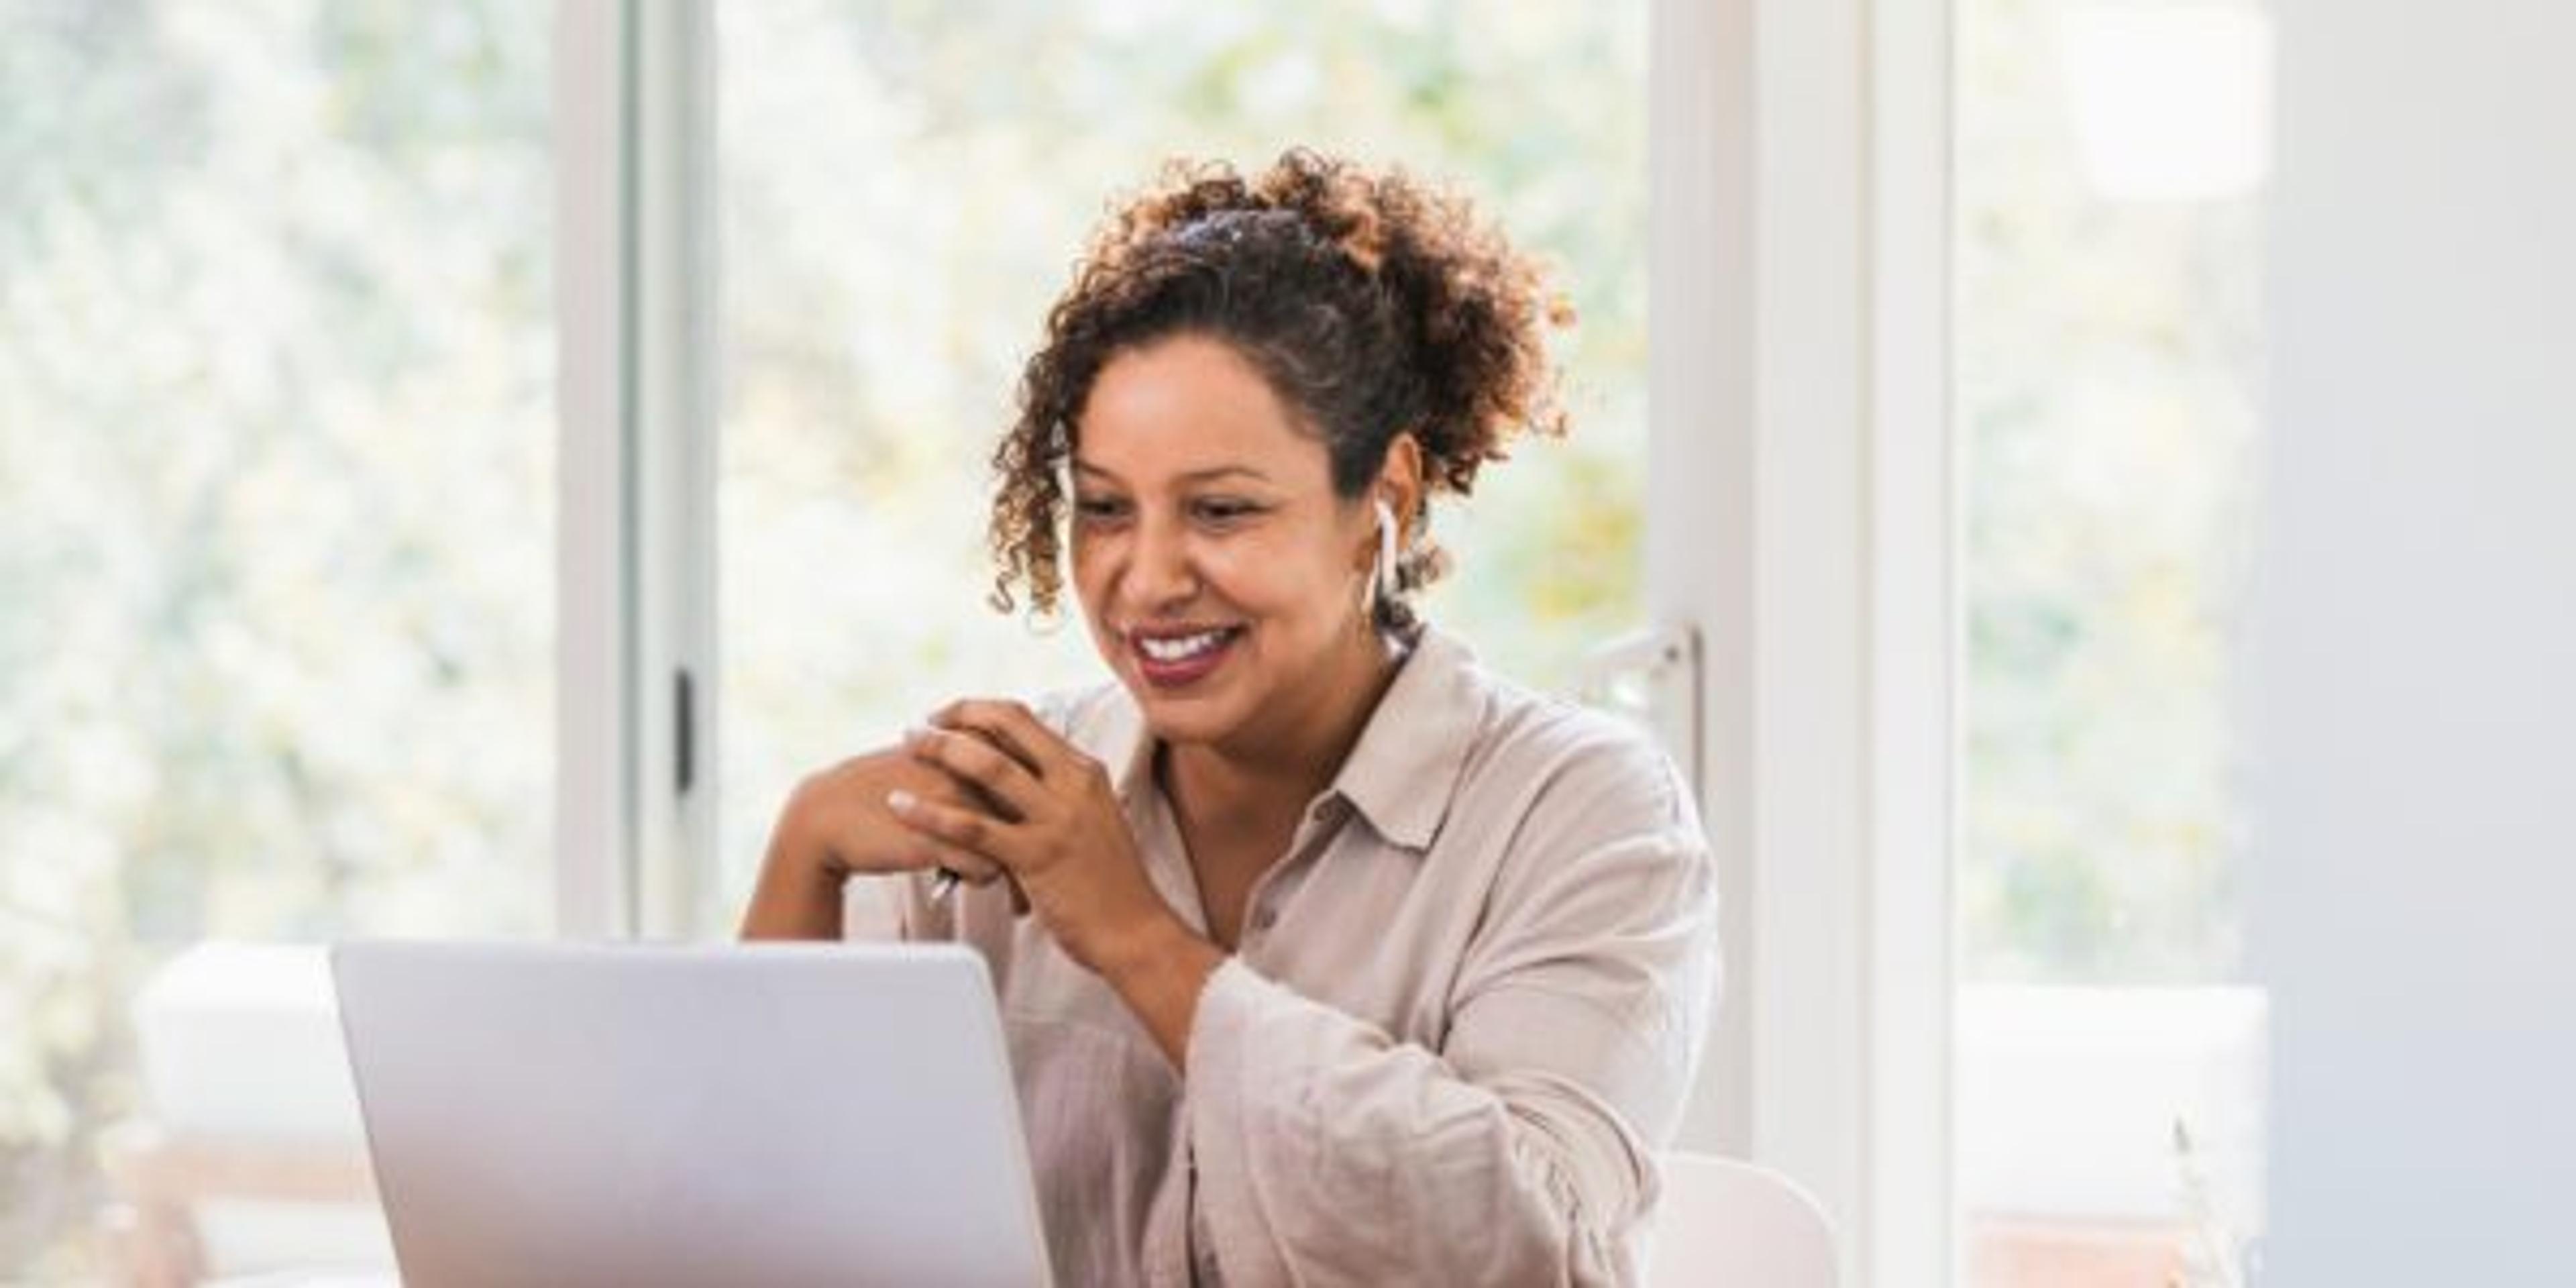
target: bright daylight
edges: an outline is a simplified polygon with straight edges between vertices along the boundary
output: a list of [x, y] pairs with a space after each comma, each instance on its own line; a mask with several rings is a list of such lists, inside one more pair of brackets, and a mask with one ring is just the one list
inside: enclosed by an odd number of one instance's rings
[[2576, 1083], [2576, 836], [2561, 808], [2576, 710], [2576, 240], [2574, 17], [2522, 0], [1322, 0], [1212, 5], [1163, 0], [0, 0], [0, 1286], [1620, 1284], [1864, 1288], [2280, 1288], [2573, 1283], [2560, 1090]]

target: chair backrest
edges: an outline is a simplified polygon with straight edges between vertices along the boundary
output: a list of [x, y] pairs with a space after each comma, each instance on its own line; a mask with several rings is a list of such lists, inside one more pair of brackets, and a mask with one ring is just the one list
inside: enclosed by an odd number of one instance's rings
[[1703, 1154], [1672, 1152], [1662, 1156], [1664, 1190], [1650, 1245], [1647, 1284], [1662, 1288], [1834, 1288], [1837, 1273], [1834, 1239], [1829, 1221], [1814, 1200], [1785, 1176], [1745, 1162]]

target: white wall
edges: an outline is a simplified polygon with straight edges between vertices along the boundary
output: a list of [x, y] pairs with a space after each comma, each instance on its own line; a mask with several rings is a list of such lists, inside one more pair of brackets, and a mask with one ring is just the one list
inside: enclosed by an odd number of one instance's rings
[[2271, 1285], [2576, 1285], [2576, 75], [2576, 7], [2556, 0], [2275, 0], [2281, 66], [2270, 307], [2273, 454], [2266, 467], [2250, 710], [2256, 811], [2257, 966], [2274, 992]]

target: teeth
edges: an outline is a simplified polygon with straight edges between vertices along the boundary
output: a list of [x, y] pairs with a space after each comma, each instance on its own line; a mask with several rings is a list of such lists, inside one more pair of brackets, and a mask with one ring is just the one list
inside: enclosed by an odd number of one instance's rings
[[1149, 657], [1164, 662], [1178, 661], [1207, 651], [1220, 641], [1227, 632], [1219, 628], [1191, 636], [1168, 639], [1137, 637], [1138, 644]]

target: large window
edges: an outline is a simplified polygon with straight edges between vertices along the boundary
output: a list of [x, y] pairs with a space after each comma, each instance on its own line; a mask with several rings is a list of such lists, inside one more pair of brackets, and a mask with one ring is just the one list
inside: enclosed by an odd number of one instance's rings
[[[556, 383], [553, 5], [292, 0], [256, 5], [0, 0], [0, 999], [0, 1279], [90, 1282], [166, 1257], [191, 1273], [381, 1258], [315, 944], [341, 934], [542, 934], [557, 870], [647, 861], [553, 849]], [[1572, 436], [1530, 442], [1435, 522], [1458, 563], [1427, 609], [1506, 673], [1564, 688], [1590, 650], [1643, 618], [1648, 6], [1641, 3], [748, 0], [710, 6], [716, 152], [682, 194], [716, 216], [713, 255], [675, 268], [616, 240], [669, 193], [604, 163], [598, 230], [647, 288], [677, 270], [718, 303], [704, 352], [720, 393], [715, 436], [713, 532], [718, 564], [720, 827], [685, 925], [731, 926], [781, 800], [799, 774], [872, 745], [947, 696], [1092, 682], [1102, 674], [1078, 621], [1047, 634], [985, 606], [987, 461], [1022, 360], [1103, 205], [1175, 155], [1259, 164], [1304, 143], [1454, 183], [1553, 267], [1581, 322], [1561, 338]], [[1952, 415], [1963, 467], [1957, 1173], [1965, 1267], [1977, 1288], [2151, 1282], [2211, 1267], [2259, 1227], [2260, 995], [2242, 988], [2242, 874], [2225, 699], [2263, 346], [2256, 319], [2267, 39], [2259, 0], [1953, 0]], [[1754, 374], [1760, 397], [1662, 410], [1669, 431], [1769, 449], [1851, 429], [1797, 415], [1796, 380], [1868, 371], [1867, 354], [1784, 355], [1778, 339], [1865, 295], [1750, 197], [1691, 235], [1757, 252], [1738, 290], [1764, 329], [1676, 359]], [[1765, 12], [1781, 42], [1691, 49], [1676, 80], [1747, 61], [1761, 120], [1726, 120], [1674, 156], [1803, 191], [1867, 165], [1730, 141], [1835, 136], [1834, 77], [1803, 78], [1792, 36], [1859, 57], [1842, 24]], [[1878, 807], [1864, 778], [1808, 814], [1752, 792], [1777, 781], [1722, 762], [1720, 837], [1802, 841], [1761, 862], [1830, 864], [1842, 821]], [[1739, 889], [1749, 1013], [1773, 957], [1880, 893], [1785, 879]], [[1831, 1144], [1866, 1115], [1828, 1090], [1858, 1065], [1821, 1061], [1720, 1091]], [[1803, 479], [1841, 506], [1858, 483], [1822, 456], [1757, 457], [1712, 451], [1771, 532]], [[1835, 729], [1765, 724], [1847, 677], [1790, 666], [1801, 693], [1745, 699], [1766, 765], [1829, 757]], [[684, 94], [630, 63], [611, 86], [629, 142]], [[1752, 576], [1711, 591], [1712, 614], [1812, 605]], [[1855, 1242], [1869, 1213], [1819, 1148], [1774, 1159], [1823, 1177]], [[665, 791], [663, 730], [634, 727], [616, 749]], [[572, 5], [592, 36], [671, 8]], [[643, 333], [633, 294], [573, 327]], [[1827, 969], [1775, 996], [1844, 997]], [[1658, 515], [1697, 537], [1745, 516]], [[1817, 571], [1765, 547], [1747, 567]], [[1809, 1021], [1775, 1006], [1765, 1036]], [[1696, 35], [1724, 25], [1676, 1]]]
[[[553, 852], [556, 354], [553, 6], [506, 3], [201, 5], [16, 1], [0, 17], [0, 551], [0, 1279], [86, 1283], [383, 1260], [318, 945], [339, 936], [543, 934], [558, 876], [632, 858]], [[1086, 682], [1100, 675], [1078, 624], [1046, 636], [984, 607], [986, 461], [1020, 362], [1102, 203], [1178, 154], [1256, 165], [1301, 142], [1455, 183], [1553, 268], [1581, 323], [1560, 337], [1571, 438], [1533, 441], [1435, 522], [1459, 564], [1427, 609], [1506, 672], [1567, 687], [1585, 653], [1641, 616], [1646, 174], [1645, 5], [852, 3], [716, 6], [718, 166], [699, 176], [719, 217], [721, 638], [726, 800], [704, 927], [731, 923], [777, 804], [796, 774], [875, 742], [946, 695]], [[627, 69], [628, 110], [669, 91]]]
[[553, 559], [548, 21], [546, 7], [505, 1], [248, 5], [20, 0], [0, 9], [0, 731], [0, 1281], [94, 1282], [381, 1257], [329, 1004], [317, 943], [340, 934], [533, 934], [549, 924]]
[[890, 739], [902, 724], [955, 694], [1033, 692], [1104, 676], [1078, 619], [1047, 636], [984, 606], [991, 571], [983, 544], [990, 449], [1007, 420], [1018, 368], [1105, 204], [1173, 157], [1224, 158], [1255, 169], [1297, 142], [1460, 185], [1521, 244], [1548, 257], [1581, 322], [1560, 347], [1574, 429], [1564, 442], [1533, 440], [1483, 481], [1472, 503], [1435, 510], [1434, 529], [1458, 560], [1426, 610], [1501, 668], [1538, 684], [1569, 684], [1585, 651], [1639, 618], [1645, 356], [1645, 5], [1309, 2], [1265, 5], [803, 2], [719, 8], [724, 404], [719, 536], [725, 709], [724, 876], [705, 924], [730, 924], [777, 808], [798, 774]]
[[2237, 1244], [2258, 1229], [2262, 1000], [2241, 987], [2244, 873], [2227, 685], [2248, 525], [2261, 355], [2257, 255], [2269, 77], [2267, 17], [2253, 1], [1963, 0], [1955, 6], [1955, 421], [1965, 464], [1962, 584], [1967, 603], [1957, 1158], [1970, 1281], [1984, 1288], [2163, 1282], [2228, 1283]]

